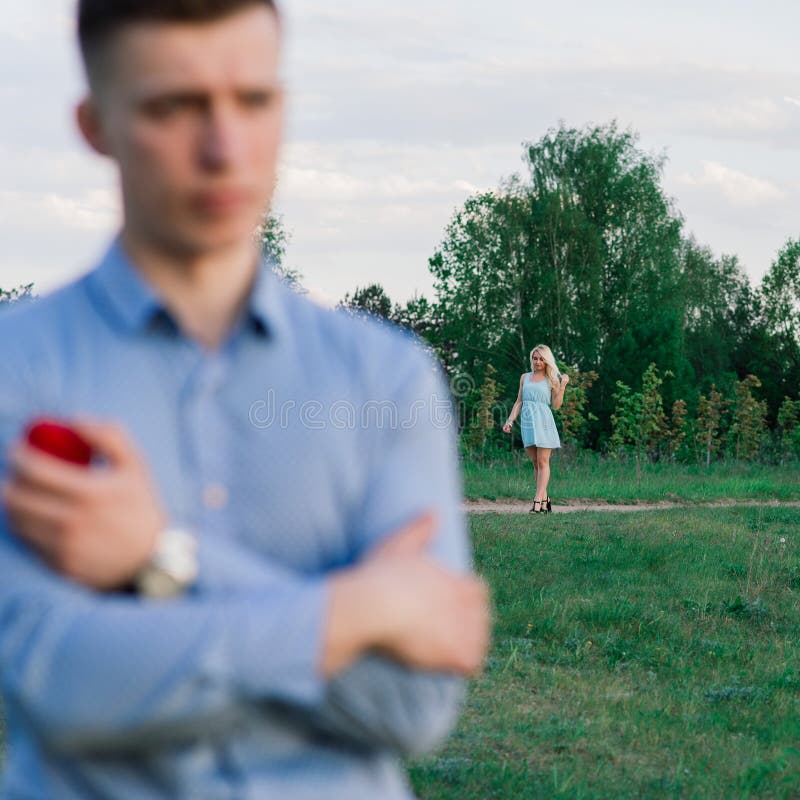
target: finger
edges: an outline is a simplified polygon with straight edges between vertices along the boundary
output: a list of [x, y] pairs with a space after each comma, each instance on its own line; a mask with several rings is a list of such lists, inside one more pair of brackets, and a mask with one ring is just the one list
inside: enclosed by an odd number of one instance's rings
[[93, 449], [107, 458], [112, 465], [121, 466], [131, 463], [136, 460], [136, 450], [126, 431], [117, 423], [104, 423], [84, 418], [77, 418], [70, 422], [75, 431], [87, 441]]
[[82, 465], [76, 465], [42, 451], [21, 441], [10, 450], [8, 458], [12, 473], [23, 484], [37, 491], [48, 492], [67, 498], [72, 498], [84, 492], [90, 474]]
[[53, 529], [58, 529], [62, 527], [65, 521], [72, 513], [72, 505], [67, 501], [52, 494], [46, 494], [21, 485], [15, 481], [4, 483], [0, 491], [0, 497], [9, 516], [15, 523], [18, 532], [25, 534], [28, 527], [43, 525]]
[[32, 524], [28, 521], [22, 522], [18, 521], [12, 513], [8, 517], [12, 532], [17, 538], [34, 551], [46, 562], [52, 566], [56, 565], [58, 558], [58, 550], [59, 538], [52, 529], [43, 524]]
[[387, 538], [373, 549], [371, 556], [376, 557], [411, 555], [421, 553], [426, 548], [432, 539], [436, 528], [436, 515], [432, 512], [426, 512]]
[[396, 542], [401, 543], [410, 552], [420, 552], [429, 544], [433, 537], [436, 527], [436, 516], [434, 512], [429, 511], [424, 513], [406, 526], [396, 535]]

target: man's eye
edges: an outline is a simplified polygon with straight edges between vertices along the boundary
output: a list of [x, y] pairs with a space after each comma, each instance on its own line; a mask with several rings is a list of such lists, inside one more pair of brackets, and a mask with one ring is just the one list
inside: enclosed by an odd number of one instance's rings
[[146, 107], [147, 113], [156, 118], [165, 119], [175, 115], [187, 107], [187, 102], [180, 98], [161, 98], [148, 103]]
[[241, 96], [242, 105], [246, 107], [256, 109], [269, 107], [273, 102], [275, 95], [273, 92], [261, 91], [255, 91], [246, 93]]

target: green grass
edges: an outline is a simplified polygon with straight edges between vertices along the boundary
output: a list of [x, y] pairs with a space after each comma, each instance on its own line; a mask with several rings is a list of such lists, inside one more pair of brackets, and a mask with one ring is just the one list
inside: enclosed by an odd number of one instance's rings
[[409, 775], [421, 800], [513, 800], [527, 798], [798, 798], [800, 789], [800, 508], [675, 509], [631, 514], [589, 513], [530, 518], [522, 515], [472, 515], [471, 522], [478, 568], [491, 584], [496, 610], [494, 643], [485, 673], [471, 684], [467, 706], [456, 732], [438, 754], [412, 762]]
[[800, 798], [800, 509], [772, 507], [679, 509], [623, 514], [589, 512], [566, 515], [473, 515], [470, 521], [478, 568], [491, 584], [496, 613], [494, 642], [485, 674], [471, 683], [467, 706], [456, 731], [439, 752], [408, 765], [413, 785], [421, 800], [516, 800], [520, 798], [569, 798], [621, 800], [630, 798]]
[[[559, 502], [589, 500], [616, 503], [655, 502], [662, 500], [693, 502], [712, 502], [718, 500], [800, 500], [800, 465], [794, 464], [783, 467], [754, 464], [716, 464], [709, 468], [677, 464], [648, 464], [643, 466], [638, 481], [634, 464], [602, 458], [594, 453], [581, 454], [578, 458], [566, 458], [560, 453], [554, 453], [551, 462], [550, 495]], [[467, 459], [463, 464], [466, 497], [470, 499], [490, 499], [513, 498], [531, 500], [535, 488], [532, 464], [524, 454], [515, 453], [484, 463]]]

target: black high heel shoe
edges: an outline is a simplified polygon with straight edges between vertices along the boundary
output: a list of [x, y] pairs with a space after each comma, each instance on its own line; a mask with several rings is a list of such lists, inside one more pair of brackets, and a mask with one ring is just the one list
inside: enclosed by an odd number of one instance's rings
[[552, 513], [552, 505], [551, 500], [548, 495], [546, 502], [546, 509], [545, 513]]
[[[538, 500], [534, 500], [532, 507], [529, 511], [529, 513], [542, 513], [542, 508], [541, 508], [543, 501]], [[540, 506], [537, 510], [537, 503]]]

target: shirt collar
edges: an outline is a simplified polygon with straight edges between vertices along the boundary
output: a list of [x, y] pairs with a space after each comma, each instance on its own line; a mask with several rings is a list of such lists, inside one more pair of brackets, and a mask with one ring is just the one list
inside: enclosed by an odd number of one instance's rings
[[[171, 319], [169, 312], [156, 291], [143, 277], [127, 255], [118, 237], [108, 249], [97, 268], [89, 275], [89, 286], [101, 309], [107, 312], [128, 332], [141, 332], [159, 316]], [[264, 258], [260, 263], [247, 305], [245, 322], [258, 334], [273, 337], [286, 332], [288, 328], [287, 314], [284, 306], [287, 289], [275, 273], [270, 262]]]
[[105, 311], [126, 330], [132, 332], [141, 330], [148, 325], [157, 314], [165, 311], [163, 304], [154, 289], [145, 281], [126, 255], [117, 238], [104, 255], [99, 265], [89, 277], [89, 285], [101, 309]]
[[262, 258], [249, 299], [248, 310], [250, 317], [262, 331], [266, 333], [271, 337], [280, 337], [288, 333], [290, 328], [288, 314], [286, 307], [287, 296], [290, 291], [276, 274], [269, 259]]

